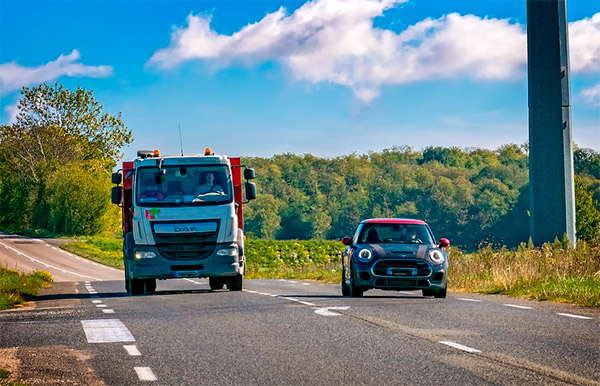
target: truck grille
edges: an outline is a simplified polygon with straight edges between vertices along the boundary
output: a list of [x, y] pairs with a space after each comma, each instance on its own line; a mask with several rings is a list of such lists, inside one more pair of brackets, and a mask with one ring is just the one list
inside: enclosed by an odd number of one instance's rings
[[374, 276], [391, 276], [396, 277], [400, 276], [404, 277], [408, 276], [411, 277], [426, 277], [431, 275], [431, 269], [428, 263], [422, 260], [402, 259], [384, 259], [376, 262], [372, 269]]
[[190, 260], [206, 258], [212, 254], [216, 246], [215, 244], [170, 244], [157, 247], [161, 255], [170, 260]]

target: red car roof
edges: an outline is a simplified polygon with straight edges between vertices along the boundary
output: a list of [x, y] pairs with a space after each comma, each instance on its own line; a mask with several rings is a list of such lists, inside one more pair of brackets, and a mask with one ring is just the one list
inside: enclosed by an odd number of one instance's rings
[[411, 219], [389, 218], [376, 218], [374, 219], [368, 219], [363, 221], [363, 223], [384, 223], [405, 224], [413, 224], [426, 225], [426, 222], [425, 222], [421, 220]]

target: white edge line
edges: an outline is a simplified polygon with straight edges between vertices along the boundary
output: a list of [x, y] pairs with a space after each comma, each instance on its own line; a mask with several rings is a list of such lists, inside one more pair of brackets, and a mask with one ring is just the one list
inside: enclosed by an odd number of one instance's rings
[[453, 342], [447, 341], [439, 341], [439, 343], [441, 343], [457, 349], [471, 353], [480, 353], [481, 351], [476, 349]]
[[134, 369], [137, 374], [140, 381], [155, 381], [158, 379], [157, 378], [149, 367], [134, 367]]
[[139, 350], [137, 349], [136, 345], [123, 345], [124, 348], [130, 356], [141, 356], [141, 354]]
[[504, 304], [504, 306], [509, 307], [521, 309], [534, 309], [531, 307], [518, 305], [510, 304]]
[[594, 319], [591, 317], [584, 316], [571, 314], [566, 313], [557, 313], [557, 315], [559, 315], [574, 318], [589, 320]]

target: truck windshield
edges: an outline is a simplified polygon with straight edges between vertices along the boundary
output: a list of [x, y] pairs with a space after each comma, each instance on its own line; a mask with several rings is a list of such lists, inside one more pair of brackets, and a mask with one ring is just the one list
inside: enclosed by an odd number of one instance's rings
[[184, 204], [195, 205], [204, 205], [228, 203], [232, 201], [231, 176], [226, 165], [208, 165], [204, 166], [188, 165], [165, 165], [161, 171], [155, 167], [144, 167], [137, 170], [136, 200], [138, 205], [147, 206]]
[[428, 229], [425, 225], [415, 224], [408, 224], [372, 223], [370, 224], [365, 224], [360, 233], [358, 243], [366, 243], [370, 244], [383, 243], [414, 244], [422, 244], [433, 245], [433, 239]]

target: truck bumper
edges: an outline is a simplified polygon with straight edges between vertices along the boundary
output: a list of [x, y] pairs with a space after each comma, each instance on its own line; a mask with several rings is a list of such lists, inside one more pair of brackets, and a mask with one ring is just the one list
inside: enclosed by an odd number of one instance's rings
[[[126, 262], [128, 265], [129, 278], [144, 279], [153, 279], [188, 278], [193, 277], [198, 278], [214, 276], [235, 276], [244, 273], [244, 258], [238, 255], [239, 251], [235, 244], [227, 243], [223, 244], [218, 244], [210, 256], [200, 259], [192, 259], [178, 260], [168, 259], [161, 255], [157, 247], [151, 246], [135, 246], [133, 258]], [[230, 250], [234, 247], [236, 254], [219, 255], [218, 252], [222, 250]]]

